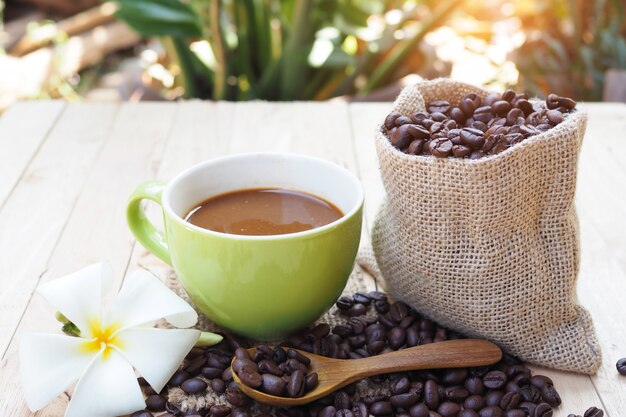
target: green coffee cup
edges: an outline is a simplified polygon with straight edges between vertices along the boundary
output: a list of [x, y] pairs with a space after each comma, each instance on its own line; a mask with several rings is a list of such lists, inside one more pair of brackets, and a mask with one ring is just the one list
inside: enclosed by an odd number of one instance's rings
[[[140, 243], [155, 255], [172, 266], [195, 306], [217, 324], [239, 334], [261, 340], [276, 338], [312, 323], [331, 307], [343, 290], [353, 267], [360, 240], [362, 220], [363, 190], [359, 180], [346, 169], [324, 160], [296, 154], [256, 153], [229, 156], [207, 161], [187, 169], [168, 183], [149, 181], [139, 186], [130, 197], [127, 208], [127, 221], [132, 232]], [[221, 233], [201, 228], [185, 221], [186, 213], [203, 200], [226, 192], [253, 188], [284, 188], [307, 192], [332, 202], [345, 214], [339, 220], [318, 228], [293, 234], [260, 236], [246, 236]], [[145, 199], [161, 204], [166, 234], [161, 233], [149, 222], [140, 203]]]

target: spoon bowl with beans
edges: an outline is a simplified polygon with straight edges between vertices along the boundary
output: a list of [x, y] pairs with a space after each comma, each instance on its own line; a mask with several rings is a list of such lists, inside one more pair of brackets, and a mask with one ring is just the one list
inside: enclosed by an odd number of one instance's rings
[[474, 339], [458, 339], [427, 344], [364, 358], [347, 360], [329, 358], [290, 348], [285, 349], [280, 347], [273, 349], [266, 346], [248, 349], [238, 348], [231, 364], [233, 378], [240, 390], [256, 401], [275, 406], [295, 406], [305, 404], [325, 396], [360, 379], [380, 374], [428, 369], [473, 367], [490, 365], [499, 362], [503, 354], [499, 347], [489, 341]]

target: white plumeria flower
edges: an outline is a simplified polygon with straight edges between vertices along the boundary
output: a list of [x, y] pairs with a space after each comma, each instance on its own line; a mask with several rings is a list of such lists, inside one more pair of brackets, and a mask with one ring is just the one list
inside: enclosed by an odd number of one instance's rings
[[127, 279], [108, 312], [103, 311], [102, 301], [112, 287], [112, 269], [108, 263], [99, 263], [43, 285], [38, 290], [51, 304], [80, 329], [80, 337], [48, 334], [26, 334], [21, 338], [20, 355], [20, 369], [23, 388], [28, 406], [33, 411], [40, 409], [78, 381], [66, 412], [65, 417], [109, 417], [127, 414], [146, 407], [134, 368], [140, 373], [156, 392], [160, 392], [199, 338], [200, 331], [192, 329], [159, 329], [151, 327], [154, 321], [163, 318], [176, 327], [190, 327], [197, 323], [197, 313], [158, 279], [144, 270], [136, 271]]

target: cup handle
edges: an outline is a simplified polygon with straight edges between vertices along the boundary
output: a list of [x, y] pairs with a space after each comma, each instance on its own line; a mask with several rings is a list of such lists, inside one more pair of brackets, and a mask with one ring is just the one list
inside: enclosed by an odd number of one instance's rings
[[126, 214], [128, 226], [135, 237], [146, 249], [166, 263], [172, 265], [165, 235], [154, 227], [147, 217], [144, 209], [141, 205], [142, 200], [147, 199], [162, 205], [161, 200], [162, 191], [165, 189], [165, 183], [158, 181], [146, 181], [137, 187], [131, 195], [127, 204]]

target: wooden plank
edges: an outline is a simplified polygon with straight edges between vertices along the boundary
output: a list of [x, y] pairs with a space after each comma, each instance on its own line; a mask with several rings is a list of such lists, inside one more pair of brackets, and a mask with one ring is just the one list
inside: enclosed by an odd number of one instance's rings
[[[35, 158], [25, 172], [8, 200], [0, 211], [0, 289], [0, 352], [4, 352], [41, 274], [45, 271], [46, 263], [60, 236], [93, 163], [106, 139], [111, 122], [115, 114], [116, 106], [108, 104], [69, 104]], [[27, 105], [23, 112], [30, 113]]]
[[[171, 179], [185, 169], [200, 162], [226, 154], [231, 138], [234, 115], [236, 104], [225, 102], [215, 103], [196, 101], [178, 102], [178, 112], [157, 178], [166, 181]], [[129, 271], [140, 267], [148, 270], [164, 281], [171, 273], [171, 267], [158, 259], [149, 252], [140, 244], [136, 244], [129, 263]], [[147, 215], [155, 225], [162, 224], [162, 216], [160, 208], [155, 204], [149, 203], [147, 207]]]
[[350, 106], [350, 116], [353, 135], [353, 140], [358, 162], [360, 177], [364, 185], [366, 191], [365, 196], [365, 216], [369, 230], [373, 223], [374, 219], [379, 207], [383, 200], [386, 193], [379, 173], [379, 169], [374, 140], [376, 130], [384, 118], [391, 110], [391, 103], [352, 103]]
[[7, 110], [0, 120], [0, 208], [2, 206], [32, 159], [59, 117], [66, 103], [59, 101], [38, 101], [36, 102], [21, 102], [17, 103]]
[[[114, 269], [114, 286], [119, 286], [126, 270], [134, 241], [126, 226], [125, 215], [126, 202], [131, 192], [140, 182], [154, 177], [159, 167], [165, 144], [175, 118], [177, 105], [168, 103], [123, 104], [111, 130], [109, 138], [86, 181], [83, 191], [55, 249], [47, 264], [46, 271], [41, 278], [42, 283], [101, 260], [108, 260]], [[30, 416], [17, 385], [17, 355], [20, 337], [24, 331], [58, 332], [59, 328], [53, 317], [53, 312], [40, 297], [34, 297], [19, 326], [3, 361], [0, 376], [0, 409], [12, 416]], [[61, 416], [66, 408], [68, 396], [58, 399], [35, 415]], [[92, 117], [86, 117], [86, 123], [96, 124], [106, 121], [110, 126], [112, 120], [94, 111]], [[67, 176], [78, 176], [80, 172], [68, 171]]]
[[626, 104], [594, 104], [585, 106], [590, 114], [586, 138], [581, 152], [577, 194], [577, 205], [580, 221], [581, 251], [581, 269], [578, 288], [579, 301], [591, 312], [603, 354], [603, 363], [599, 371], [592, 379], [607, 414], [613, 417], [621, 416], [626, 408], [626, 378], [616, 373], [615, 364], [618, 359], [626, 356], [626, 330], [623, 319], [626, 315], [623, 296], [626, 292], [626, 220], [626, 199], [623, 191], [626, 180], [626, 170], [623, 162], [626, 158], [626, 144], [623, 140], [623, 133], [626, 128]]

